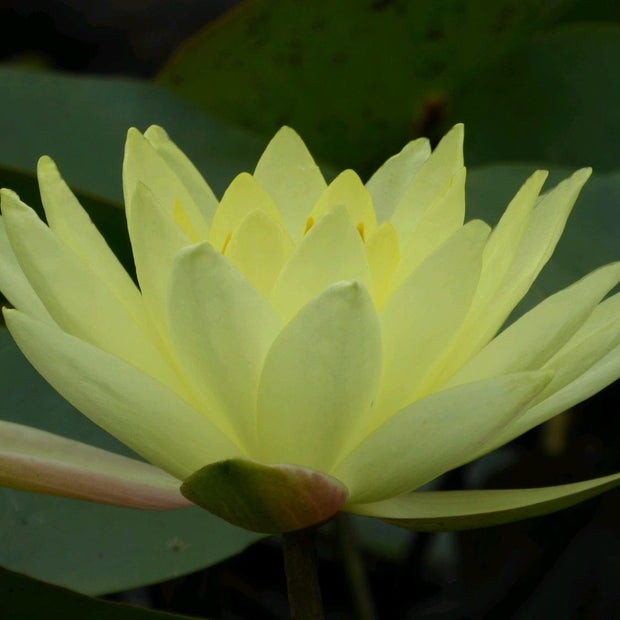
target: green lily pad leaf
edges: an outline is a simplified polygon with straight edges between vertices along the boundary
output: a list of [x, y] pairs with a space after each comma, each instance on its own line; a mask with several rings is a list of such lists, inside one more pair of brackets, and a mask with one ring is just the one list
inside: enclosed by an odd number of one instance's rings
[[482, 72], [462, 88], [453, 93], [450, 118], [466, 123], [467, 131], [465, 149], [467, 161], [472, 164], [502, 160], [536, 160], [573, 167], [592, 166], [598, 171], [615, 169], [618, 165], [618, 144], [620, 140], [620, 122], [617, 111], [620, 106], [620, 75], [617, 69], [620, 58], [620, 26], [607, 24], [570, 24], [546, 33], [499, 64]]
[[469, 529], [492, 526], [551, 513], [568, 507], [620, 485], [620, 473], [576, 483], [547, 487], [527, 489], [418, 492], [371, 504], [351, 506], [347, 509], [356, 514], [378, 518], [397, 526], [420, 531], [445, 531]]
[[503, 0], [490, 3], [463, 2], [458, 0], [437, 3], [432, 0], [346, 1], [315, 0], [302, 6], [296, 0], [259, 0], [245, 2], [186, 42], [159, 75], [159, 83], [208, 112], [269, 137], [284, 123], [293, 126], [303, 137], [313, 153], [329, 161], [365, 172], [402, 147], [413, 131], [422, 133], [429, 118], [445, 115], [446, 91], [468, 79], [469, 75], [524, 40], [543, 25], [552, 22], [570, 1], [554, 0], [541, 4], [535, 0]]
[[[8, 67], [0, 67], [0, 81], [3, 95], [0, 99], [0, 134], [2, 138], [0, 165], [33, 173], [40, 155], [48, 155], [54, 159], [64, 177], [73, 189], [120, 203], [122, 196], [120, 175], [125, 137], [129, 127], [135, 126], [144, 131], [151, 123], [163, 126], [174, 141], [178, 143], [201, 171], [206, 174], [211, 187], [220, 195], [236, 174], [243, 170], [252, 171], [265, 143], [207, 116], [173, 95], [152, 84], [135, 80], [82, 77], [27, 72]], [[9, 186], [0, 176], [0, 186]]]
[[36, 580], [15, 572], [0, 568], [0, 618], [18, 618], [22, 620], [38, 620], [42, 617], [49, 616], [52, 609], [54, 617], [61, 617], [65, 620], [103, 619], [110, 620], [191, 620], [190, 616], [166, 613], [140, 608], [135, 606], [100, 600], [79, 594], [66, 589]]
[[231, 523], [250, 530], [265, 533], [278, 533], [294, 531], [322, 523], [336, 514], [346, 501], [347, 491], [342, 483], [323, 473], [295, 465], [266, 465], [243, 459], [230, 459], [206, 466], [193, 474], [182, 483], [181, 492], [191, 501]]

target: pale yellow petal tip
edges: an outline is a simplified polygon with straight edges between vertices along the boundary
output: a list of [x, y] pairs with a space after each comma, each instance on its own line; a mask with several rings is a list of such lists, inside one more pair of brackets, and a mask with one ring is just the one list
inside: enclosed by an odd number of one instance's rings
[[57, 167], [53, 159], [47, 155], [43, 155], [38, 159], [37, 166], [37, 173], [40, 174], [48, 171], [57, 172]]
[[25, 206], [20, 199], [18, 194], [12, 190], [7, 188], [0, 188], [0, 209], [5, 213], [7, 209], [25, 207]]

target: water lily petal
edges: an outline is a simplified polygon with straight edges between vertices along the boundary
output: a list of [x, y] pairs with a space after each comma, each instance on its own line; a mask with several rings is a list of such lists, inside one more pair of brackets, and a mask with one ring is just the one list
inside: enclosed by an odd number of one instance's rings
[[439, 196], [444, 193], [453, 176], [463, 167], [463, 140], [464, 132], [462, 124], [458, 124], [444, 136], [432, 153], [412, 179], [395, 208], [390, 220], [396, 229], [401, 240], [408, 235], [425, 210], [431, 206]]
[[493, 526], [542, 515], [566, 508], [611, 489], [620, 484], [620, 473], [575, 483], [546, 487], [524, 489], [418, 492], [370, 504], [346, 505], [345, 510], [360, 515], [380, 518], [391, 524], [418, 531], [440, 531], [461, 530]]
[[572, 285], [549, 297], [519, 319], [493, 340], [464, 366], [449, 382], [450, 386], [479, 380], [493, 375], [510, 373], [540, 368], [570, 339], [591, 314], [599, 302], [620, 280], [620, 263], [614, 263], [596, 270]]
[[467, 462], [484, 446], [543, 389], [552, 376], [549, 372], [539, 371], [497, 377], [436, 393], [413, 403], [395, 415], [365, 439], [347, 457], [328, 473], [342, 481], [349, 490], [350, 502], [363, 503], [377, 501], [416, 489], [449, 470]]
[[325, 472], [352, 442], [357, 442], [367, 423], [381, 365], [381, 346], [378, 320], [370, 296], [359, 282], [342, 282], [331, 286], [307, 305], [282, 331], [267, 354], [258, 393], [258, 435], [262, 461], [269, 463], [293, 463]]
[[0, 420], [0, 485], [18, 489], [140, 509], [174, 509], [193, 505], [179, 492], [180, 482], [160, 469], [146, 463], [34, 428]]
[[125, 308], [139, 325], [145, 327], [145, 315], [140, 292], [129, 275], [114, 254], [60, 174], [54, 162], [48, 157], [41, 157], [38, 163], [37, 172], [42, 202], [49, 227], [66, 246], [72, 250], [79, 259], [95, 273], [98, 278]]
[[366, 183], [366, 187], [372, 198], [378, 221], [383, 222], [388, 220], [402, 197], [404, 192], [420, 169], [431, 153], [430, 143], [425, 137], [410, 142], [397, 154], [389, 158], [372, 176]]
[[[575, 379], [540, 402], [531, 407], [519, 420], [515, 420], [502, 431], [486, 449], [483, 453], [488, 452], [522, 434], [592, 396], [618, 379], [620, 372], [620, 346], [616, 346], [598, 361], [586, 369]], [[585, 369], [585, 364], [581, 367]]]
[[[515, 202], [515, 210], [507, 220], [500, 239], [505, 235], [509, 236], [509, 228], [513, 226], [515, 235], [520, 241], [516, 249], [514, 243], [498, 244], [493, 251], [487, 250], [483, 256], [483, 267], [478, 291], [472, 305], [469, 315], [462, 326], [461, 332], [446, 351], [442, 360], [428, 380], [431, 389], [441, 386], [469, 359], [476, 353], [496, 334], [516, 305], [523, 297], [550, 257], [561, 235], [569, 215], [581, 188], [591, 173], [588, 168], [577, 172], [543, 196], [530, 215], [528, 211], [542, 177], [531, 178], [523, 190], [523, 202]], [[500, 271], [494, 276], [495, 262], [502, 247], [506, 247], [507, 255], [498, 265]], [[524, 234], [521, 229], [526, 221], [528, 225]], [[509, 260], [510, 266], [505, 268]], [[492, 248], [497, 241], [493, 241]]]
[[366, 253], [372, 279], [373, 297], [377, 309], [382, 308], [386, 300], [393, 275], [398, 265], [400, 255], [398, 237], [394, 228], [389, 222], [383, 222], [368, 239], [365, 245]]
[[243, 455], [239, 449], [204, 417], [165, 386], [124, 361], [54, 327], [31, 318], [18, 310], [5, 310], [4, 314], [7, 325], [15, 341], [33, 366], [62, 396], [87, 417], [120, 440], [150, 462], [178, 478], [183, 479], [210, 462]]
[[178, 380], [168, 362], [134, 318], [93, 271], [78, 258], [39, 218], [34, 211], [21, 202], [15, 194], [3, 189], [3, 217], [11, 245], [28, 280], [56, 323], [65, 331], [121, 358], [175, 389], [179, 389]]
[[465, 186], [466, 170], [463, 166], [450, 180], [445, 191], [429, 208], [424, 211], [410, 233], [403, 240], [401, 247], [401, 260], [391, 282], [391, 291], [396, 290], [424, 260], [453, 234], [459, 230], [463, 225], [465, 213]]
[[164, 211], [171, 217], [176, 204], [180, 203], [192, 227], [199, 239], [207, 239], [209, 232], [208, 220], [210, 219], [212, 204], [208, 203], [204, 204], [196, 203], [191, 193], [173, 169], [147, 139], [137, 130], [133, 128], [128, 131], [123, 164], [123, 190], [126, 208], [131, 215], [133, 194], [138, 183], [146, 185], [156, 196]]
[[256, 438], [256, 401], [259, 378], [267, 351], [280, 329], [280, 321], [268, 302], [229, 261], [207, 243], [203, 243], [180, 251], [173, 269], [170, 291], [170, 335], [185, 376], [197, 394], [200, 402], [208, 403], [213, 410], [209, 415], [214, 424], [229, 435], [238, 437], [245, 446], [254, 446]]
[[210, 222], [218, 206], [218, 202], [213, 192], [203, 177], [190, 160], [170, 138], [165, 130], [161, 127], [152, 124], [143, 135], [181, 181], [208, 222]]
[[467, 313], [478, 282], [483, 248], [489, 229], [482, 221], [472, 221], [455, 234], [422, 265], [409, 279], [386, 303], [380, 314], [383, 341], [384, 359], [380, 390], [374, 415], [375, 427], [382, 423], [390, 415], [410, 402], [421, 388], [424, 377], [460, 326]]
[[282, 226], [275, 220], [261, 210], [251, 211], [238, 227], [227, 246], [225, 254], [228, 259], [267, 299], [270, 295], [274, 284], [284, 265], [289, 258], [294, 248], [292, 241]]
[[332, 181], [319, 198], [309, 215], [310, 221], [317, 221], [326, 213], [338, 206], [344, 206], [351, 220], [356, 224], [361, 235], [365, 238], [376, 230], [377, 222], [371, 196], [359, 177], [353, 170], [345, 170]]
[[[30, 315], [42, 321], [54, 324], [54, 321], [34, 290], [22, 270], [10, 244], [4, 223], [4, 219], [0, 216], [0, 290], [13, 306], [22, 309], [27, 309]], [[2, 200], [6, 200], [4, 192]]]
[[339, 207], [324, 215], [309, 231], [294, 251], [275, 283], [271, 295], [270, 300], [283, 322], [287, 322], [306, 303], [330, 285], [341, 280], [359, 280], [370, 290], [372, 280], [363, 243], [358, 231], [349, 218], [344, 207]]
[[284, 127], [279, 130], [268, 144], [255, 169], [254, 177], [269, 193], [277, 205], [291, 237], [296, 240], [302, 235], [307, 218], [312, 208], [326, 187], [325, 181], [319, 169], [304, 143], [295, 131], [288, 127]]
[[170, 274], [175, 257], [181, 248], [191, 245], [192, 241], [182, 229], [171, 221], [171, 214], [166, 212], [151, 189], [138, 181], [132, 200], [131, 207], [128, 211], [128, 226], [137, 274], [145, 304], [158, 325], [160, 332], [165, 336], [168, 324], [167, 307]]
[[257, 210], [262, 211], [276, 221], [284, 225], [282, 218], [273, 200], [267, 191], [249, 173], [242, 173], [235, 177], [226, 190], [213, 219], [209, 239], [210, 243], [218, 250], [223, 251], [237, 229], [250, 212]]

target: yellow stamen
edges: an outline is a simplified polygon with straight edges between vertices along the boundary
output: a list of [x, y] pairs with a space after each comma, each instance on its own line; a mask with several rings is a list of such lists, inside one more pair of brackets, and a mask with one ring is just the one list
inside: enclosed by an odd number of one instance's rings
[[306, 222], [305, 228], [303, 233], [304, 237], [306, 233], [311, 229], [315, 222], [314, 218], [310, 217], [309, 217]]
[[232, 232], [229, 232], [226, 237], [221, 250], [221, 253], [224, 254], [229, 244], [232, 237]]
[[365, 242], [364, 222], [363, 221], [359, 221], [361, 222], [358, 222], [357, 227], [356, 227], [360, 235], [363, 242]]

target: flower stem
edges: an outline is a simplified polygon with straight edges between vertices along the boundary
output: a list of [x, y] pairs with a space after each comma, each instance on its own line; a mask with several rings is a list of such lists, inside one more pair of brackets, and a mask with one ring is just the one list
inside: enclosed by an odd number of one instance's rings
[[336, 538], [355, 608], [355, 618], [362, 620], [376, 620], [377, 616], [374, 607], [362, 556], [356, 540], [350, 516], [339, 512], [334, 519]]
[[322, 605], [320, 588], [318, 580], [317, 560], [314, 542], [315, 528], [312, 527], [283, 534], [283, 542], [284, 560], [291, 617], [292, 620], [324, 620], [324, 615]]

